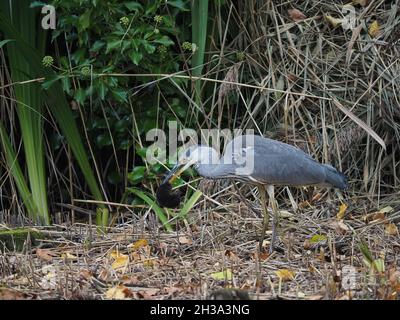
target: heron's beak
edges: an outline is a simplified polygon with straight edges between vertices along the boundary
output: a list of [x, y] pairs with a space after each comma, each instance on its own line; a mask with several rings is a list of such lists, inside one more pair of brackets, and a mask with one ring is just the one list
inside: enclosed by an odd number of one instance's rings
[[168, 183], [172, 184], [173, 181], [182, 174], [185, 170], [189, 168], [193, 163], [189, 162], [185, 164], [180, 163], [176, 164], [170, 171], [164, 179], [162, 184]]

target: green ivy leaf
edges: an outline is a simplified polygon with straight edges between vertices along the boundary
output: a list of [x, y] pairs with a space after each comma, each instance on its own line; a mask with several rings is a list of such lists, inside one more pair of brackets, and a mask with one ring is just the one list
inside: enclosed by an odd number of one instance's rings
[[[86, 53], [86, 48], [79, 48], [81, 49], [77, 49], [71, 56], [72, 60], [77, 64], [82, 64], [85, 59]], [[67, 65], [69, 69], [69, 62]]]
[[107, 42], [106, 54], [113, 50], [121, 47], [122, 41], [123, 40], [118, 39], [114, 39]]
[[122, 42], [122, 46], [121, 53], [123, 53], [128, 49], [130, 48], [132, 44], [131, 41], [127, 40], [125, 40]]
[[131, 51], [129, 55], [130, 58], [132, 62], [136, 65], [138, 65], [143, 58], [143, 57], [142, 53], [135, 51]]
[[154, 40], [154, 42], [165, 46], [169, 46], [174, 44], [174, 42], [167, 36], [162, 36], [161, 38], [157, 39]]
[[124, 4], [126, 8], [130, 11], [139, 11], [143, 10], [143, 8], [141, 4], [135, 1], [130, 1], [132, 2], [128, 2]]
[[151, 54], [155, 52], [156, 48], [156, 47], [152, 45], [147, 41], [143, 41], [142, 43], [144, 48], [145, 49], [147, 53]]
[[127, 132], [130, 125], [130, 123], [128, 119], [120, 119], [115, 123], [114, 130], [119, 133], [123, 133]]
[[86, 99], [86, 93], [84, 89], [80, 88], [78, 89], [77, 89], [75, 93], [74, 98], [79, 104], [83, 105]]
[[69, 77], [62, 77], [61, 80], [63, 88], [64, 91], [69, 95], [71, 95], [71, 83]]
[[114, 89], [111, 91], [114, 98], [119, 102], [127, 102], [127, 92], [125, 90], [121, 89]]
[[107, 179], [110, 184], [117, 185], [121, 183], [123, 179], [121, 174], [120, 173], [113, 171], [115, 172], [111, 172], [107, 177]]
[[128, 173], [128, 181], [133, 185], [135, 185], [141, 182], [143, 179], [146, 169], [146, 167], [144, 166], [135, 166], [132, 172]]
[[172, 6], [181, 10], [182, 11], [190, 11], [186, 5], [188, 3], [182, 0], [169, 0], [171, 1], [166, 1], [166, 4]]
[[101, 148], [103, 147], [110, 146], [112, 143], [112, 141], [109, 133], [107, 132], [96, 136], [96, 142], [97, 146]]
[[147, 5], [145, 13], [146, 15], [150, 15], [155, 14], [157, 10], [159, 5], [158, 2], [159, 1], [149, 1]]
[[138, 148], [137, 147], [136, 152], [142, 159], [146, 158], [146, 156], [147, 148], [143, 147], [144, 148]]
[[61, 75], [55, 75], [50, 78], [45, 80], [42, 84], [42, 88], [45, 90], [48, 90], [54, 83], [63, 78], [65, 78]]
[[99, 52], [99, 50], [105, 46], [105, 42], [100, 40], [97, 40], [92, 46], [90, 50], [92, 52]]
[[90, 24], [90, 18], [92, 10], [88, 10], [80, 16], [79, 20], [79, 24], [78, 28], [80, 32], [81, 32], [89, 28]]
[[124, 139], [120, 141], [118, 147], [119, 145], [119, 149], [123, 150], [127, 150], [130, 146], [131, 142], [129, 138], [125, 138], [127, 139]]
[[107, 85], [106, 85], [104, 81], [100, 81], [97, 87], [99, 94], [101, 100], [104, 100], [106, 95], [108, 91]]

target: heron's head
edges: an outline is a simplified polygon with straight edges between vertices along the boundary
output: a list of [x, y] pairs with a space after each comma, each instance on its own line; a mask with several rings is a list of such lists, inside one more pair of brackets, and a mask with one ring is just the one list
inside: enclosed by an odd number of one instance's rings
[[163, 184], [167, 182], [171, 183], [181, 174], [190, 167], [193, 166], [196, 168], [200, 165], [217, 164], [219, 160], [219, 156], [218, 152], [214, 149], [207, 146], [199, 145], [192, 145], [179, 153], [178, 159], [178, 163], [173, 167], [164, 180]]

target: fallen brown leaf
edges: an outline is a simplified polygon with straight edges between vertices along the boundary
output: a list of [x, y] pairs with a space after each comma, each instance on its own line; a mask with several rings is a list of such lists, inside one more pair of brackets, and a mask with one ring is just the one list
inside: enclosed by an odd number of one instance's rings
[[333, 229], [335, 229], [337, 233], [342, 234], [348, 233], [347, 232], [351, 229], [341, 220], [336, 219], [326, 224]]
[[26, 299], [26, 295], [18, 291], [12, 289], [4, 288], [0, 288], [0, 300], [22, 300]]
[[295, 74], [289, 73], [287, 76], [288, 80], [292, 82], [294, 82], [298, 80], [298, 78]]
[[307, 18], [306, 17], [300, 10], [296, 9], [290, 9], [289, 8], [288, 13], [290, 17], [293, 21], [298, 22], [303, 20]]
[[398, 235], [398, 231], [399, 232], [397, 227], [394, 223], [390, 223], [386, 225], [385, 229], [385, 233], [391, 235]]
[[389, 280], [392, 286], [394, 287], [400, 284], [400, 271], [398, 271], [395, 269], [391, 269], [389, 272]]
[[93, 274], [91, 273], [92, 272], [86, 269], [81, 269], [79, 272], [80, 276], [86, 280], [90, 280], [92, 278]]
[[133, 297], [133, 293], [128, 288], [123, 285], [118, 285], [118, 286], [108, 289], [105, 295], [107, 299], [120, 300], [121, 300]]
[[140, 282], [140, 278], [137, 276], [132, 276], [126, 275], [122, 277], [121, 280], [122, 281], [124, 285], [128, 285], [133, 286], [138, 285]]
[[182, 291], [184, 289], [175, 286], [172, 286], [168, 287], [164, 287], [163, 290], [164, 293], [169, 295], [173, 295], [177, 293]]
[[141, 290], [137, 292], [140, 296], [141, 295], [144, 300], [148, 300], [153, 299], [152, 297], [158, 294], [161, 290], [157, 288], [148, 288]]
[[50, 251], [51, 250], [46, 249], [42, 249], [38, 248], [37, 250], [36, 248], [36, 255], [41, 259], [48, 262], [53, 260], [55, 254]]
[[108, 282], [110, 279], [110, 274], [106, 269], [102, 269], [99, 274], [99, 279], [105, 282]]
[[318, 193], [313, 196], [311, 201], [314, 202], [316, 202], [320, 200], [322, 196], [322, 193], [318, 192], [320, 193]]
[[193, 244], [193, 240], [186, 236], [180, 236], [178, 239], [179, 243], [182, 244], [186, 244], [190, 245]]
[[238, 260], [238, 258], [236, 254], [232, 251], [230, 250], [226, 250], [224, 254], [226, 257], [232, 260]]

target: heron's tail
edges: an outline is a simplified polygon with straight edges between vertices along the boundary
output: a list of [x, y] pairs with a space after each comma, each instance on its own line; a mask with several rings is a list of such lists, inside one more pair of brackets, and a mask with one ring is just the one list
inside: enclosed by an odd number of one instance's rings
[[347, 189], [347, 176], [340, 172], [332, 166], [324, 164], [324, 165], [326, 172], [326, 180], [325, 182], [330, 184], [336, 188], [343, 190]]

